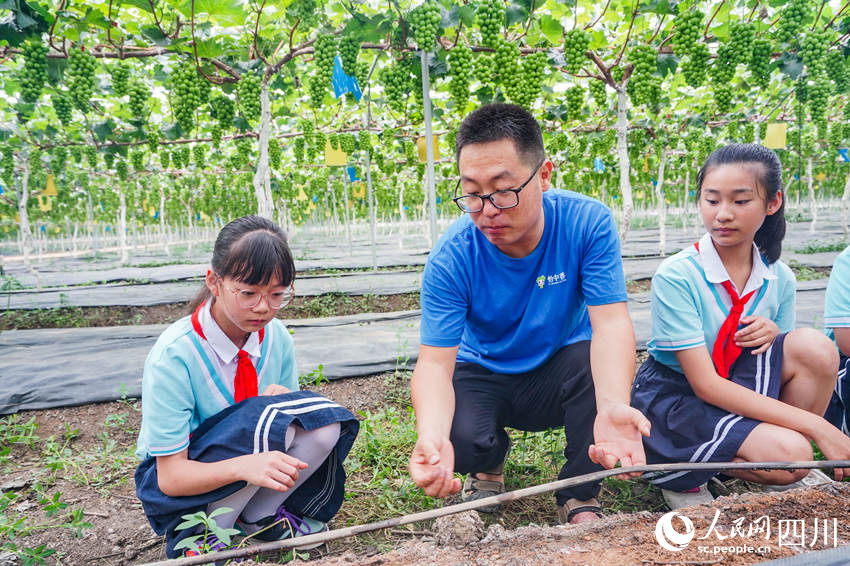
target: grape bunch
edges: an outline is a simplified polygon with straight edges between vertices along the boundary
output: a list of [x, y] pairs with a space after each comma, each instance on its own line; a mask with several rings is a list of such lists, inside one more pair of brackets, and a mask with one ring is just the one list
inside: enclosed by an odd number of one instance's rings
[[399, 63], [393, 63], [381, 69], [380, 78], [384, 88], [385, 94], [389, 107], [396, 112], [403, 112], [405, 107], [405, 95], [408, 82], [405, 70]]
[[829, 80], [825, 73], [820, 73], [812, 77], [812, 83], [808, 87], [808, 95], [807, 100], [812, 121], [817, 123], [825, 117], [830, 89], [830, 85]]
[[728, 84], [733, 78], [735, 74], [737, 56], [731, 43], [724, 43], [719, 46], [717, 52], [717, 56], [710, 69], [712, 81], [716, 84]]
[[568, 138], [566, 134], [562, 131], [550, 137], [549, 143], [550, 153], [559, 153], [567, 149], [568, 143]]
[[56, 173], [60, 173], [65, 170], [65, 166], [67, 161], [67, 149], [63, 146], [58, 146], [53, 148], [52, 153], [51, 165], [50, 166], [52, 171]]
[[360, 42], [355, 37], [349, 36], [345, 36], [340, 40], [339, 47], [339, 53], [341, 58], [343, 71], [350, 76], [356, 76], [357, 72], [357, 60], [360, 49]]
[[331, 148], [335, 150], [339, 150], [339, 143], [340, 133], [332, 132], [327, 134], [326, 138]]
[[782, 10], [774, 36], [779, 43], [790, 43], [794, 41], [802, 29], [805, 20], [809, 13], [809, 0], [790, 0]]
[[24, 43], [22, 47], [22, 51], [24, 63], [18, 74], [19, 81], [21, 85], [21, 97], [24, 102], [32, 103], [37, 101], [41, 94], [44, 83], [47, 81], [47, 59], [46, 55], [48, 50], [47, 46], [37, 42], [30, 40]]
[[464, 114], [468, 102], [469, 94], [469, 85], [472, 73], [472, 51], [465, 45], [459, 44], [450, 51], [448, 57], [448, 72], [450, 77], [449, 92], [450, 99], [454, 102], [455, 108], [460, 114]]
[[710, 56], [708, 47], [703, 43], [697, 43], [689, 55], [682, 62], [680, 66], [682, 73], [687, 84], [692, 87], [697, 88], [704, 84], [707, 73]]
[[655, 49], [648, 45], [638, 45], [631, 49], [629, 56], [629, 60], [634, 64], [634, 69], [630, 80], [627, 86], [634, 105], [639, 105], [648, 102], [652, 96], [653, 84], [652, 77], [657, 68], [657, 53]]
[[148, 148], [150, 152], [154, 154], [158, 152], [161, 140], [161, 133], [156, 128], [148, 130], [147, 135]]
[[714, 91], [713, 91], [717, 112], [721, 114], [727, 113], [731, 110], [732, 104], [732, 93], [731, 86], [727, 83], [715, 83], [713, 87]]
[[590, 93], [597, 106], [601, 108], [607, 106], [607, 97], [606, 84], [600, 80], [590, 80], [588, 84]]
[[347, 133], [341, 133], [339, 136], [339, 140], [340, 150], [346, 154], [351, 155], [355, 151], [356, 147], [356, 138], [353, 134]]
[[304, 136], [298, 136], [294, 141], [293, 153], [297, 164], [303, 163], [304, 159], [305, 147], [306, 142]]
[[311, 27], [311, 24], [316, 21], [317, 9], [317, 4], [316, 0], [295, 0], [287, 7], [287, 13], [292, 19], [299, 20], [304, 24], [304, 27]]
[[205, 168], [206, 158], [206, 149], [205, 145], [201, 143], [197, 143], [191, 148], [193, 160], [198, 170]]
[[55, 112], [60, 122], [66, 127], [71, 122], [73, 105], [69, 96], [64, 91], [57, 91], [51, 95], [51, 101]]
[[281, 150], [279, 142], [277, 138], [271, 137], [268, 142], [268, 154], [270, 167], [273, 169], [279, 169], [281, 165]]
[[78, 145], [74, 145], [69, 148], [69, 152], [74, 162], [78, 164], [82, 161], [82, 147]]
[[588, 49], [590, 41], [590, 36], [588, 32], [582, 29], [575, 28], [565, 33], [564, 38], [564, 54], [567, 72], [574, 75], [579, 73], [586, 59], [586, 53]]
[[489, 85], [498, 82], [498, 71], [495, 66], [495, 56], [487, 53], [479, 53], [475, 58], [474, 67], [473, 71], [476, 79], [483, 85]]
[[735, 21], [730, 24], [729, 37], [729, 43], [731, 50], [731, 54], [734, 64], [745, 64], [751, 59], [753, 46], [755, 39], [755, 29], [752, 24], [741, 21]]
[[176, 121], [186, 135], [193, 130], [195, 125], [195, 112], [202, 103], [201, 94], [201, 88], [198, 80], [199, 76], [193, 64], [185, 63], [177, 66], [171, 77], [172, 103]]
[[95, 169], [97, 166], [97, 150], [95, 146], [91, 145], [85, 147], [85, 154], [87, 163], [90, 169]]
[[763, 38], [756, 38], [753, 43], [751, 58], [749, 64], [749, 68], [752, 79], [756, 86], [763, 88], [768, 86], [770, 78], [770, 65], [772, 52], [772, 48], [770, 40]]
[[88, 110], [95, 87], [95, 82], [96, 60], [94, 56], [84, 51], [80, 48], [73, 48], [69, 50], [68, 63], [66, 71], [66, 76], [68, 87], [75, 105], [78, 109], [84, 113]]
[[497, 42], [500, 37], [506, 14], [504, 3], [498, 0], [486, 0], [478, 6], [477, 15], [482, 38], [482, 44], [486, 46], [495, 47]]
[[566, 90], [564, 95], [566, 100], [567, 112], [568, 119], [577, 120], [584, 105], [585, 96], [585, 92], [583, 88], [579, 86], [574, 86]]
[[743, 127], [742, 138], [743, 143], [753, 143], [755, 140], [755, 128], [753, 122], [745, 122]]
[[238, 97], [239, 107], [243, 116], [251, 123], [259, 119], [261, 114], [261, 103], [260, 99], [261, 93], [261, 80], [258, 75], [251, 73], [247, 73], [243, 75], [238, 84]]
[[111, 69], [112, 85], [113, 91], [117, 97], [122, 97], [128, 93], [130, 71], [129, 67], [121, 62], [119, 62]]
[[850, 122], [844, 122], [842, 125], [843, 129], [843, 133], [842, 135], [843, 139], [850, 139]]
[[824, 31], [814, 30], [806, 34], [801, 41], [800, 52], [804, 63], [810, 75], [818, 74], [825, 70], [826, 57], [830, 42], [828, 33]]
[[159, 154], [161, 169], [164, 170], [168, 169], [170, 165], [170, 159], [171, 155], [169, 151], [163, 149]]
[[436, 1], [432, 0], [425, 0], [421, 5], [410, 12], [409, 19], [410, 25], [412, 29], [415, 43], [420, 50], [427, 52], [433, 51], [437, 44], [437, 35], [440, 25], [441, 19], [440, 8]]
[[324, 102], [324, 98], [327, 88], [326, 83], [320, 76], [312, 76], [308, 78], [307, 88], [311, 107], [315, 109], [318, 109], [322, 107]]
[[316, 131], [313, 135], [312, 142], [310, 150], [311, 158], [312, 159], [324, 152], [326, 145], [326, 138], [324, 133], [320, 131]]
[[115, 155], [114, 153], [106, 152], [108, 153], [104, 153], [104, 162], [107, 168], [108, 169], [112, 169], [115, 159]]
[[332, 80], [334, 61], [337, 51], [337, 45], [336, 40], [333, 35], [326, 34], [317, 36], [315, 44], [314, 60], [316, 64], [317, 74], [315, 75], [323, 80], [325, 85], [329, 85]]
[[837, 121], [830, 130], [829, 133], [829, 142], [832, 147], [837, 149], [843, 146], [844, 142], [844, 125]]
[[143, 121], [145, 120], [145, 102], [150, 96], [150, 92], [146, 85], [141, 81], [135, 80], [129, 85], [129, 108], [135, 119]]
[[726, 130], [726, 134], [727, 138], [730, 142], [734, 142], [738, 140], [739, 136], [739, 122], [732, 120], [727, 125]]
[[130, 153], [130, 159], [134, 169], [137, 171], [144, 171], [145, 168], [144, 163], [144, 153], [141, 151], [134, 151]]
[[221, 144], [222, 136], [222, 129], [220, 124], [216, 122], [212, 124], [210, 128], [211, 140], [212, 144], [215, 149], [219, 149]]
[[521, 79], [518, 84], [514, 89], [511, 98], [514, 102], [524, 107], [529, 108], [539, 95], [544, 77], [547, 63], [547, 58], [545, 52], [535, 52], [523, 58], [521, 65]]
[[210, 114], [213, 119], [217, 120], [220, 125], [221, 129], [228, 129], [232, 127], [236, 112], [233, 100], [223, 93], [221, 93], [214, 96], [210, 102]]
[[703, 13], [698, 10], [693, 10], [678, 14], [674, 20], [674, 27], [672, 41], [673, 52], [681, 56], [691, 54], [698, 43], [702, 33], [703, 19]]
[[128, 175], [128, 171], [127, 162], [122, 159], [118, 159], [115, 163], [115, 170], [118, 177], [121, 182], [126, 182]]
[[520, 54], [520, 50], [518, 45], [512, 42], [504, 40], [499, 40], [496, 50], [494, 63], [499, 74], [500, 81], [510, 97], [510, 92], [520, 84], [522, 80], [519, 61]]
[[358, 132], [358, 145], [361, 151], [370, 152], [372, 147], [372, 138], [371, 133], [367, 130], [363, 129]]
[[2, 154], [2, 160], [0, 160], [0, 168], [2, 168], [2, 180], [8, 185], [12, 184], [14, 173], [14, 153], [12, 147], [7, 145], [3, 147]]
[[801, 74], [794, 83], [794, 91], [796, 100], [800, 104], [805, 104], [808, 99], [808, 89], [807, 78], [802, 75]]
[[835, 92], [838, 94], [844, 93], [847, 87], [849, 78], [847, 67], [846, 59], [842, 52], [838, 50], [831, 50], [827, 56], [825, 64], [825, 68], [827, 75], [835, 84]]

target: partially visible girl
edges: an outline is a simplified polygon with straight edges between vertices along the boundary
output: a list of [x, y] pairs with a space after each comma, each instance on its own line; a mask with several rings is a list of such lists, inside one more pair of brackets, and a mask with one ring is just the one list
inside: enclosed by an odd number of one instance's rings
[[[772, 151], [756, 144], [733, 144], [713, 151], [697, 176], [697, 202], [707, 232], [699, 241], [664, 261], [654, 275], [651, 288], [652, 338], [648, 345], [650, 356], [637, 373], [632, 394], [632, 404], [652, 421], [651, 435], [644, 440], [648, 462], [777, 461], [812, 460], [812, 440], [827, 458], [850, 459], [850, 440], [823, 418], [835, 385], [838, 356], [831, 341], [815, 329], [795, 329], [795, 276], [779, 259], [785, 227], [780, 161]], [[671, 509], [712, 500], [706, 482], [717, 473], [696, 471], [662, 474], [653, 478]], [[829, 481], [823, 473], [804, 470], [738, 470], [724, 473], [753, 482], [771, 485], [788, 485], [805, 479], [806, 483]], [[837, 480], [850, 473], [850, 469], [835, 469]]]
[[358, 431], [358, 421], [348, 410], [312, 392], [299, 392], [292, 337], [275, 315], [294, 295], [295, 265], [284, 234], [278, 226], [263, 217], [246, 216], [227, 224], [217, 237], [204, 286], [190, 307], [191, 314], [175, 322], [161, 334], [145, 363], [142, 384], [142, 422], [136, 454], [142, 460], [136, 471], [136, 491], [155, 533], [166, 535], [168, 558], [223, 549], [225, 545], [212, 534], [203, 535], [196, 529], [177, 529], [183, 515], [203, 511], [214, 516], [220, 528], [238, 527], [246, 536], [267, 541], [326, 530], [326, 522], [338, 511], [343, 499], [345, 475], [342, 465]]
[[850, 367], [850, 247], [847, 247], [837, 258], [834, 264], [830, 275], [826, 293], [824, 323], [827, 333], [834, 341], [839, 351], [840, 359], [838, 374], [838, 379], [830, 407], [827, 412], [827, 418], [837, 427], [843, 430], [845, 434], [850, 435], [850, 377], [847, 372]]

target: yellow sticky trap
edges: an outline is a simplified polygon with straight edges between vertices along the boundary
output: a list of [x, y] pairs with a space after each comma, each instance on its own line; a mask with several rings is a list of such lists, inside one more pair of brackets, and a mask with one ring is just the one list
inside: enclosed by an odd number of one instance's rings
[[37, 200], [38, 198], [38, 206], [40, 211], [45, 212], [52, 210], [52, 202], [50, 198], [46, 196], [42, 195], [38, 195]]
[[648, 155], [646, 155], [644, 161], [643, 170], [644, 172], [648, 172], [649, 170], [649, 164]]
[[330, 141], [326, 139], [325, 152], [325, 166], [342, 166], [347, 165], [348, 157], [346, 153], [340, 150], [334, 149], [330, 146]]
[[[425, 136], [422, 136], [416, 139], [416, 145], [418, 152], [419, 162], [423, 164], [427, 162], [427, 148], [425, 144]], [[438, 134], [432, 134], [432, 140], [433, 156], [435, 161], [440, 158], [439, 151]]]
[[779, 122], [768, 124], [763, 142], [764, 146], [770, 149], [785, 149], [787, 145], [787, 124]]
[[361, 199], [366, 197], [366, 189], [365, 185], [361, 180], [352, 184], [352, 196], [355, 198], [359, 198]]
[[155, 217], [156, 216], [156, 212], [155, 207], [151, 206], [148, 208], [148, 212], [151, 217]]
[[16, 212], [15, 215], [15, 221], [16, 223], [20, 223], [20, 217], [19, 213]]
[[310, 201], [307, 208], [307, 214], [310, 214], [316, 207], [316, 205], [311, 201]]
[[199, 213], [202, 220], [206, 222], [210, 221], [210, 217], [205, 213], [202, 211]]
[[42, 194], [46, 196], [56, 196], [58, 195], [57, 191], [55, 187], [54, 178], [54, 174], [48, 174], [46, 183], [46, 187]]
[[815, 174], [815, 179], [819, 181], [822, 181], [826, 179], [827, 177], [827, 175], [825, 173], [821, 172], [816, 175]]
[[304, 201], [308, 200], [308, 198], [302, 187], [300, 189], [299, 187], [299, 192], [295, 199], [298, 201]]

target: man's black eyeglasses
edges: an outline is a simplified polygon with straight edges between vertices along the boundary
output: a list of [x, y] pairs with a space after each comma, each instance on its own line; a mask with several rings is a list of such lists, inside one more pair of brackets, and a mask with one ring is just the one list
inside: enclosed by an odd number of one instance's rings
[[[473, 195], [467, 194], [451, 198], [464, 213], [476, 213], [481, 211], [484, 207], [485, 199], [489, 200], [495, 208], [502, 209], [509, 209], [517, 206], [519, 202], [519, 194], [534, 177], [539, 169], [546, 160], [545, 156], [534, 169], [530, 177], [518, 187], [514, 189], [506, 189], [483, 195]], [[460, 178], [452, 194], [457, 194], [461, 184]]]

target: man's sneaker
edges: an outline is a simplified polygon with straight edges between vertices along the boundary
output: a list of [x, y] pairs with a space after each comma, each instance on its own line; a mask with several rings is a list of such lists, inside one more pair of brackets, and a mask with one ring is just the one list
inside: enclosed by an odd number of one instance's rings
[[707, 488], [707, 484], [703, 484], [695, 488], [681, 492], [664, 489], [661, 489], [663, 497], [669, 508], [673, 510], [685, 507], [710, 503], [714, 501], [714, 497]]
[[782, 492], [801, 487], [808, 487], [825, 484], [833, 482], [825, 473], [820, 470], [815, 468], [810, 470], [808, 474], [801, 479], [785, 485], [771, 485], [763, 484], [760, 488], [765, 492]]
[[[249, 543], [260, 543], [281, 540], [294, 537], [300, 537], [312, 534], [328, 531], [327, 524], [312, 518], [298, 515], [287, 510], [281, 505], [275, 514], [261, 519], [254, 523], [247, 522], [240, 517], [236, 523], [246, 534], [245, 540]], [[316, 548], [325, 543], [319, 542], [295, 548], [300, 551]]]

